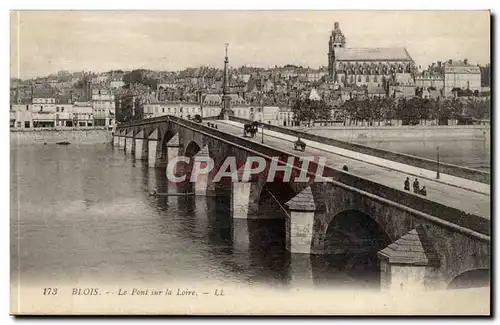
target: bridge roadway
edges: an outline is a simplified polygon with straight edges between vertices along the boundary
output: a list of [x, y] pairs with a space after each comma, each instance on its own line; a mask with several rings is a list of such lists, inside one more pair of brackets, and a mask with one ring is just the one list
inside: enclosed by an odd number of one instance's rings
[[[278, 150], [290, 153], [297, 156], [310, 157], [325, 157], [326, 165], [340, 170], [344, 164], [348, 166], [351, 173], [402, 191], [405, 178], [409, 176], [412, 183], [416, 172], [418, 172], [420, 186], [426, 186], [427, 192], [427, 199], [435, 202], [486, 218], [490, 220], [490, 200], [489, 185], [466, 180], [448, 175], [443, 175], [443, 180], [437, 180], [428, 176], [435, 175], [435, 171], [431, 171], [402, 164], [395, 164], [391, 161], [372, 156], [366, 161], [356, 156], [357, 153], [328, 145], [311, 143], [304, 152], [294, 151], [292, 142], [296, 140], [287, 135], [267, 130], [264, 134], [264, 144], [273, 147]], [[242, 137], [244, 124], [232, 121], [211, 120], [207, 123], [216, 123], [219, 131]], [[246, 138], [247, 140], [261, 143], [261, 128], [255, 138]], [[202, 123], [206, 125], [207, 121]]]

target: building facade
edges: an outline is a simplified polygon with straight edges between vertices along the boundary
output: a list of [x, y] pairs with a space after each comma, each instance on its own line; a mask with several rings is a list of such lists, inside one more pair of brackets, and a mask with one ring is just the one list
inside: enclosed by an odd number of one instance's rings
[[74, 126], [81, 127], [90, 127], [94, 125], [93, 110], [92, 103], [90, 102], [75, 102], [73, 108], [73, 110]]
[[415, 85], [424, 89], [433, 88], [437, 90], [442, 90], [444, 87], [444, 76], [442, 75], [431, 75], [425, 72], [424, 73], [420, 75], [415, 77]]
[[114, 124], [115, 108], [115, 97], [109, 90], [103, 89], [94, 89], [92, 92], [92, 96], [91, 100], [93, 112], [94, 126], [111, 126]]
[[479, 67], [468, 64], [468, 60], [460, 61], [452, 61], [450, 60], [444, 64], [444, 86], [445, 94], [447, 95], [451, 94], [454, 88], [460, 88], [464, 90], [468, 89], [472, 91], [481, 91], [481, 72]]

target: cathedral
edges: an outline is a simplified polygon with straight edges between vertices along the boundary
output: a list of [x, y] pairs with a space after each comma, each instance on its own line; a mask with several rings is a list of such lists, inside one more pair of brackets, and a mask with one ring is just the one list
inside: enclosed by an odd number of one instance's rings
[[328, 71], [330, 80], [341, 87], [357, 85], [361, 85], [380, 87], [384, 86], [385, 81], [392, 80], [405, 84], [412, 84], [414, 75], [415, 63], [405, 48], [350, 48], [346, 47], [346, 39], [339, 27], [339, 23], [335, 22], [334, 27], [329, 40], [328, 65]]

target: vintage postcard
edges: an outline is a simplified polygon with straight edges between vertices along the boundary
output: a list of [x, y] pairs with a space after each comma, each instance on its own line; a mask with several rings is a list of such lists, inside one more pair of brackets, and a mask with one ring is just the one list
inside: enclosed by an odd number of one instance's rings
[[10, 176], [11, 199], [10, 226], [10, 314], [17, 315], [490, 315], [491, 237], [491, 126], [490, 11], [44, 11], [12, 10], [10, 17]]

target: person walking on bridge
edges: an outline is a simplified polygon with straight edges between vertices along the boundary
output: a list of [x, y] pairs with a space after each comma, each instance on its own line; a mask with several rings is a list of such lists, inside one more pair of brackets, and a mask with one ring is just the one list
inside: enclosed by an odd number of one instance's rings
[[420, 194], [424, 196], [428, 195], [427, 194], [426, 188], [424, 185], [420, 191]]
[[410, 191], [410, 182], [409, 177], [407, 177], [404, 183], [404, 190]]
[[415, 180], [413, 183], [413, 187], [414, 193], [417, 193], [418, 194], [420, 190], [419, 185], [418, 179], [416, 177]]

